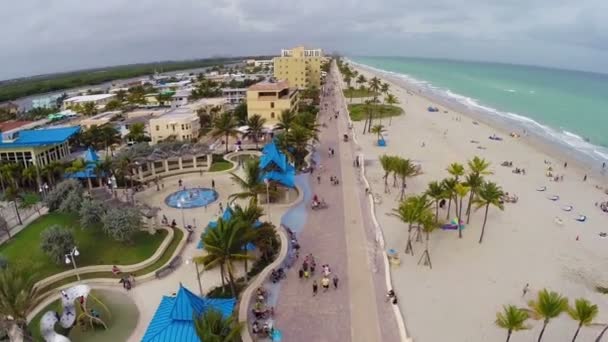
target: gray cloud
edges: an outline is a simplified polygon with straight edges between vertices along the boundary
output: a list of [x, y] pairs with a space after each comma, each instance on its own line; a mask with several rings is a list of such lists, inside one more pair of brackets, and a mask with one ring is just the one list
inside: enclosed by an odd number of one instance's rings
[[206, 57], [214, 55], [275, 54], [282, 48], [302, 44], [321, 47], [329, 51], [338, 51], [347, 54], [384, 55], [404, 55], [482, 60], [542, 65], [608, 72], [608, 2], [601, 0], [558, 1], [552, 0], [507, 0], [497, 1], [477, 0], [429, 0], [425, 1], [389, 0], [364, 1], [360, 0], [140, 0], [136, 1], [122, 0], [86, 1], [78, 0], [21, 0], [7, 2], [0, 13], [0, 30], [3, 34], [0, 46], [0, 79], [89, 67], [149, 61]]

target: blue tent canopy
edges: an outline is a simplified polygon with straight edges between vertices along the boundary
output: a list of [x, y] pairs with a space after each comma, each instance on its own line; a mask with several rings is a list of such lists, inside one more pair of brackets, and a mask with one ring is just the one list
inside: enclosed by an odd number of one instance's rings
[[278, 149], [273, 139], [271, 142], [265, 145], [262, 151], [263, 154], [260, 159], [260, 168], [263, 170], [262, 179], [266, 181], [267, 180], [274, 181], [291, 188], [295, 187], [295, 183], [294, 179], [295, 175], [295, 168], [287, 161], [287, 156]]
[[100, 158], [92, 147], [89, 147], [85, 153], [84, 157], [85, 165], [86, 163], [85, 170], [73, 173], [66, 173], [64, 178], [76, 179], [80, 179], [97, 178], [96, 168]]
[[199, 316], [210, 309], [214, 309], [220, 312], [224, 317], [228, 317], [232, 313], [236, 300], [232, 298], [230, 299], [212, 299], [204, 297], [199, 297], [181, 285], [175, 297], [164, 296], [151, 321], [141, 342], [201, 342], [196, 333], [193, 320], [195, 316]]

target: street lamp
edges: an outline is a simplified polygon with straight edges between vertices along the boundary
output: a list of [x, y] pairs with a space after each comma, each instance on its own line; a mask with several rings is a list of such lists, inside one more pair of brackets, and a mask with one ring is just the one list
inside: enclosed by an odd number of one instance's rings
[[267, 211], [268, 221], [271, 222], [270, 209], [270, 203], [269, 190], [269, 186], [270, 182], [268, 178], [264, 179], [264, 181], [266, 185], [266, 192], [267, 198], [266, 196]]
[[184, 213], [184, 208], [185, 200], [183, 197], [179, 199], [177, 203], [177, 207], [181, 209], [182, 223], [184, 228], [186, 227]]
[[[68, 264], [72, 263], [74, 270], [77, 270], [77, 266], [75, 261], [75, 257], [80, 255], [80, 254], [76, 246], [67, 254], [65, 254], [65, 263]], [[80, 282], [80, 277], [78, 272], [76, 272], [76, 275], [79, 282]]]

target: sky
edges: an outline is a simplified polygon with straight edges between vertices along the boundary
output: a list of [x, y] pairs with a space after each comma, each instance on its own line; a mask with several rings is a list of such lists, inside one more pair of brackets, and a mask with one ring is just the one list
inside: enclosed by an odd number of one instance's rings
[[408, 56], [489, 61], [546, 66], [608, 73], [608, 1], [603, 0], [355, 0], [26, 0], [4, 2], [0, 14], [0, 66], [0, 79], [129, 63], [200, 58], [222, 55], [229, 56], [279, 54], [280, 49], [301, 45], [323, 48], [326, 52], [339, 52], [345, 55], [390, 56]]

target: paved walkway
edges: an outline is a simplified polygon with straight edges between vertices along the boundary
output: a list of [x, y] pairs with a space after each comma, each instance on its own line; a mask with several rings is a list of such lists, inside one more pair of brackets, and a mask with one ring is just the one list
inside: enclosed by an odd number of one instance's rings
[[[298, 239], [301, 246], [299, 265], [292, 268], [282, 286], [276, 309], [276, 327], [282, 331], [286, 341], [392, 341], [392, 339], [385, 339], [381, 333], [376, 294], [371, 262], [362, 213], [362, 204], [355, 170], [352, 166], [353, 151], [350, 143], [342, 143], [341, 138], [346, 127], [344, 121], [329, 118], [339, 107], [341, 94], [335, 92], [323, 97], [321, 107], [328, 103], [328, 110], [322, 110], [319, 116], [320, 122], [328, 125], [320, 133], [320, 143], [317, 149], [322, 167], [322, 171], [316, 170], [312, 182], [312, 191], [329, 204], [329, 209], [310, 212], [306, 223]], [[312, 279], [302, 281], [298, 276], [299, 266], [308, 253], [313, 253], [317, 264], [317, 270], [313, 278], [320, 282], [321, 265], [329, 264], [333, 274], [340, 278], [338, 290], [332, 289], [325, 293], [320, 286], [318, 296], [312, 296]], [[336, 186], [330, 184], [329, 176], [338, 176], [342, 185]], [[336, 73], [331, 73], [327, 85], [338, 81]], [[331, 146], [336, 152], [333, 158], [328, 157], [328, 150]], [[322, 179], [319, 185], [316, 178], [319, 174]]]

